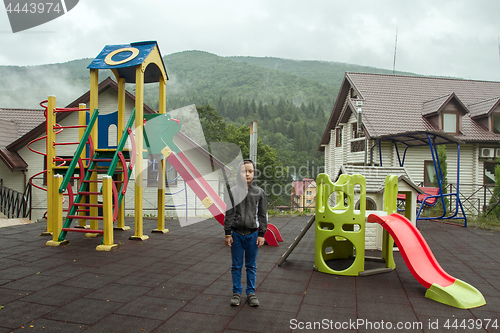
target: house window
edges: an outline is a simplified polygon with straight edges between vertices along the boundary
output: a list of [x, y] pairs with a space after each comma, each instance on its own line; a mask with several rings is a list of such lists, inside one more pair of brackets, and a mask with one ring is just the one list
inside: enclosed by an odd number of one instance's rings
[[357, 125], [357, 121], [356, 123], [352, 123], [352, 138], [354, 139], [360, 137], [358, 136]]
[[493, 113], [492, 116], [492, 129], [495, 134], [500, 134], [500, 113]]
[[435, 187], [434, 180], [436, 174], [435, 169], [434, 162], [432, 161], [424, 161], [424, 186], [427, 187]]
[[443, 113], [443, 131], [447, 133], [458, 134], [459, 132], [458, 123], [459, 125], [458, 113], [451, 113], [445, 112], [447, 113]]
[[306, 194], [307, 196], [311, 196], [312, 195], [312, 191], [307, 191]]
[[[152, 159], [148, 159], [147, 178], [147, 187], [157, 187], [158, 185], [159, 174], [158, 173], [160, 166], [159, 159]], [[177, 179], [178, 175], [176, 170], [172, 166], [169, 161], [165, 159], [165, 182], [167, 187], [172, 186], [177, 186]]]
[[492, 162], [484, 162], [484, 166], [483, 183], [485, 185], [495, 185], [495, 167], [500, 164], [500, 163]]
[[341, 147], [342, 145], [342, 127], [340, 127], [336, 129], [336, 147]]
[[360, 131], [358, 131], [358, 123], [356, 122], [354, 123], [352, 123], [352, 139], [360, 138], [364, 137], [364, 133], [363, 133], [360, 128]]
[[307, 205], [311, 205], [312, 204], [312, 200], [307, 200], [306, 203]]

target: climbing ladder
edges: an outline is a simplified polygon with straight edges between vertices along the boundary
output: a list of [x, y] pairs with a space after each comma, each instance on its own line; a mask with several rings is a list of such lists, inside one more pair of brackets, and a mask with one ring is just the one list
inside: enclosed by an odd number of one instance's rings
[[[89, 148], [91, 157], [89, 160], [89, 164], [84, 175], [80, 156], [88, 139], [90, 134], [90, 130], [86, 131], [69, 166], [66, 174], [59, 189], [60, 194], [64, 192], [77, 164], [80, 164], [80, 187], [67, 215], [62, 229], [58, 237], [58, 242], [62, 242], [66, 239], [67, 232], [83, 232], [89, 234], [103, 234], [105, 230], [98, 229], [74, 228], [70, 227], [73, 219], [82, 219], [82, 215], [76, 215], [80, 212], [87, 212], [93, 207], [102, 208], [104, 213], [104, 205], [107, 204], [107, 200], [103, 198], [102, 203], [95, 203], [95, 198], [102, 196], [104, 191], [93, 191], [89, 188], [92, 183], [97, 184], [102, 183], [103, 179], [109, 177], [114, 178], [120, 178], [123, 180], [114, 180], [111, 182], [112, 188], [113, 208], [112, 223], [116, 222], [119, 208], [123, 200], [132, 171], [135, 159], [135, 149], [134, 140], [132, 139], [132, 149], [130, 154], [124, 148], [128, 137], [133, 136], [132, 129], [132, 125], [134, 118], [135, 110], [133, 110], [116, 150], [108, 149], [94, 149], [92, 140], [89, 140]], [[85, 216], [86, 219], [97, 221], [106, 219], [98, 214], [95, 216]], [[90, 129], [97, 116], [95, 111], [91, 118], [88, 129]], [[101, 173], [105, 173], [107, 177], [102, 179], [98, 179], [97, 175]], [[99, 164], [110, 165], [100, 167]], [[119, 162], [121, 165], [120, 169], [117, 167]], [[118, 174], [124, 175], [121, 177], [116, 177]], [[120, 189], [119, 194], [117, 189], [119, 184]], [[81, 200], [86, 197], [88, 200]]]
[[[89, 238], [102, 234], [103, 240], [97, 250], [109, 250], [114, 247], [112, 225], [117, 220], [121, 204], [123, 200], [135, 161], [135, 140], [131, 139], [132, 147], [130, 152], [124, 149], [128, 137], [132, 135], [132, 125], [134, 120], [135, 108], [130, 117], [116, 149], [94, 149], [94, 136], [99, 110], [95, 109], [89, 119], [85, 122], [85, 114], [88, 109], [82, 104], [77, 108], [56, 108], [55, 103], [55, 97], [50, 96], [47, 101], [43, 101], [40, 105], [45, 108], [45, 114], [47, 121], [47, 134], [40, 138], [33, 140], [30, 144], [40, 140], [46, 139], [46, 153], [40, 152], [29, 147], [33, 152], [47, 156], [47, 169], [35, 175], [47, 173], [47, 188], [35, 186], [47, 191], [47, 230], [46, 235], [52, 235], [52, 239], [45, 244], [49, 246], [57, 246], [67, 243], [65, 239], [68, 232], [85, 232]], [[56, 122], [56, 114], [64, 112], [79, 112], [79, 125], [62, 126]], [[56, 142], [56, 135], [69, 128], [78, 128], [80, 133], [78, 142]], [[78, 145], [72, 158], [64, 158], [56, 155], [56, 146]], [[71, 184], [73, 180], [78, 180], [79, 186], [77, 193], [73, 193], [73, 188]], [[87, 144], [90, 152], [88, 158], [81, 157]], [[70, 226], [74, 219], [79, 219], [79, 225], [75, 227]], [[103, 229], [98, 229], [98, 221], [103, 221]], [[67, 208], [63, 210], [63, 204], [67, 198]], [[89, 230], [87, 224], [86, 219], [91, 221]], [[97, 190], [99, 183], [103, 183], [101, 189]], [[102, 203], [99, 203], [99, 196], [102, 196]], [[66, 214], [63, 226], [63, 214]], [[98, 209], [103, 209], [101, 214]], [[33, 181], [34, 175], [29, 181]], [[100, 180], [98, 174], [102, 175]]]

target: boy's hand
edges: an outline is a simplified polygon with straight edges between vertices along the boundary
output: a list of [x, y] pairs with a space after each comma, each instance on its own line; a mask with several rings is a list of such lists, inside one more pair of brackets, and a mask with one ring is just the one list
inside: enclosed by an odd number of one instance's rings
[[225, 237], [224, 242], [225, 240], [225, 245], [226, 245], [230, 247], [232, 246], [233, 240], [232, 236], [230, 237]]
[[256, 244], [259, 248], [264, 245], [265, 239], [264, 237], [258, 237], [257, 240]]

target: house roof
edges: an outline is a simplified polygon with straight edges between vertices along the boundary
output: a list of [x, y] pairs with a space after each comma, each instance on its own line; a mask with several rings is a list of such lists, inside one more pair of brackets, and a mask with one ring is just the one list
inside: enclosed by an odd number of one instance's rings
[[413, 181], [404, 167], [388, 167], [366, 166], [359, 166], [343, 165], [340, 169], [337, 178], [342, 174], [354, 175], [355, 174], [360, 174], [364, 176], [366, 181], [366, 193], [383, 193], [385, 186], [385, 179], [387, 175], [394, 175], [398, 177], [398, 181], [404, 181], [419, 194], [424, 193]]
[[313, 187], [315, 188], [316, 186], [315, 180], [313, 179], [304, 178], [303, 180], [299, 181], [293, 181], [293, 185], [294, 193], [296, 196], [301, 196], [304, 191], [308, 188]]
[[0, 159], [4, 161], [11, 171], [26, 170], [28, 165], [27, 164], [16, 151], [8, 150], [6, 147], [14, 141], [22, 137], [39, 124], [42, 124], [45, 120], [43, 109], [22, 109], [0, 108], [0, 121], [3, 125], [0, 134]]
[[441, 97], [435, 98], [431, 100], [423, 102], [422, 115], [426, 116], [436, 114], [443, 110], [446, 105], [452, 100], [456, 100], [463, 110], [465, 114], [469, 112], [466, 106], [462, 103], [458, 97], [453, 92], [450, 94], [448, 94]]
[[[164, 80], [168, 79], [165, 67], [158, 45], [156, 41], [145, 41], [127, 44], [115, 45], [106, 45], [95, 59], [91, 63], [88, 67], [90, 69], [109, 69], [116, 70], [121, 78], [122, 76], [127, 83], [135, 83], [136, 79], [136, 71], [135, 67], [144, 63], [151, 53], [155, 52], [161, 64], [152, 62], [153, 66], [146, 66], [144, 74], [144, 83], [151, 83], [158, 82], [160, 77], [164, 75]], [[132, 53], [137, 50], [137, 55]]]
[[[341, 123], [347, 121], [349, 114], [355, 110], [355, 101], [362, 101], [363, 128], [367, 137], [373, 139], [406, 132], [444, 132], [437, 128], [425, 117], [440, 112], [447, 102], [454, 100], [463, 108], [465, 114], [462, 118], [462, 133], [453, 136], [458, 139], [467, 142], [485, 142], [498, 141], [499, 137], [471, 118], [480, 116], [492, 111], [494, 104], [485, 102], [496, 98], [496, 103], [500, 95], [500, 82], [477, 81], [456, 79], [359, 73], [346, 72], [327, 126], [323, 136], [319, 150], [323, 150], [325, 145], [329, 143], [330, 137], [329, 132]], [[349, 94], [351, 87], [358, 95], [348, 103], [344, 103], [349, 99]], [[387, 126], [388, 119], [396, 126]]]
[[469, 105], [470, 115], [473, 119], [482, 117], [490, 114], [500, 103], [500, 96], [497, 96], [492, 98], [475, 103]]
[[[46, 120], [44, 114], [44, 109], [33, 110], [27, 109], [0, 109], [0, 121], [6, 125], [4, 130], [0, 131], [0, 157], [12, 171], [17, 170], [26, 170], [28, 165], [17, 152], [20, 149], [36, 138], [42, 135], [46, 132]], [[203, 156], [211, 160], [213, 164], [219, 168], [224, 167], [228, 173], [230, 169], [217, 159], [210, 154], [203, 148], [182, 132], [177, 132], [176, 137], [186, 143], [191, 149], [195, 149]], [[114, 89], [118, 92], [118, 85], [112, 78], [108, 77], [99, 84], [98, 89], [98, 94], [110, 88]], [[78, 107], [80, 103], [88, 103], [90, 100], [90, 91], [88, 91], [66, 106], [68, 108]], [[69, 112], [63, 112], [56, 115], [56, 121], [59, 122], [70, 114]], [[125, 91], [126, 99], [135, 103], [135, 97], [131, 92]], [[144, 104], [144, 113], [152, 114], [158, 112]]]
[[6, 149], [7, 148], [1, 147], [0, 148], [0, 159], [4, 161], [4, 162], [11, 171], [22, 171], [27, 170], [28, 165], [17, 152], [11, 152]]

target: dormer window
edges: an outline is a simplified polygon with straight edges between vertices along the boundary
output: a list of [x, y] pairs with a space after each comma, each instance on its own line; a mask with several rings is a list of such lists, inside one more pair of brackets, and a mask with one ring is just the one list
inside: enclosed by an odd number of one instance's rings
[[496, 112], [492, 113], [492, 131], [496, 134], [500, 134], [500, 112]]
[[459, 122], [458, 113], [454, 112], [443, 112], [442, 116], [443, 122], [442, 121], [443, 126], [442, 128], [444, 132], [452, 134], [458, 134], [459, 132]]
[[336, 147], [341, 147], [342, 145], [342, 127], [337, 127], [336, 130]]
[[358, 98], [358, 95], [355, 89], [351, 88], [350, 91], [350, 97], [354, 99]]
[[453, 92], [452, 94], [442, 96], [425, 102], [423, 104], [422, 115], [437, 128], [449, 134], [461, 134], [462, 117], [469, 112], [467, 108]]

